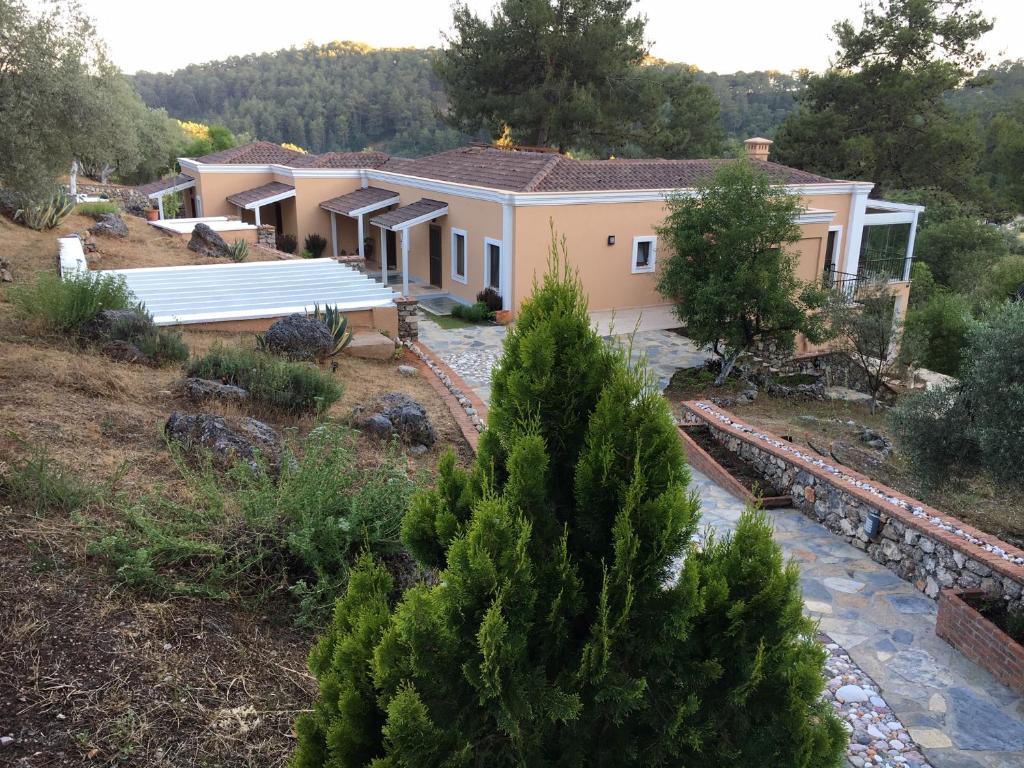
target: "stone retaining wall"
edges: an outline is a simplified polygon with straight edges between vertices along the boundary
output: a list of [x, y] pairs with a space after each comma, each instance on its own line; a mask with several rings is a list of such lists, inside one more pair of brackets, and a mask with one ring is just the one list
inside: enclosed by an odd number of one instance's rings
[[262, 224], [257, 226], [257, 231], [256, 240], [257, 244], [276, 251], [276, 228], [272, 225]]
[[[1024, 552], [837, 463], [833, 463], [778, 437], [750, 427], [731, 414], [703, 400], [683, 403], [685, 421], [708, 424], [712, 436], [760, 471], [778, 489], [792, 493], [794, 506], [908, 581], [930, 597], [936, 598], [942, 588], [979, 589], [989, 596], [1004, 599], [1010, 608], [1024, 609]], [[878, 512], [882, 524], [879, 536], [869, 537], [864, 527], [870, 513]]]
[[138, 207], [147, 207], [151, 206], [151, 201], [132, 187], [113, 184], [104, 185], [78, 182], [77, 189], [79, 194], [99, 197], [104, 196], [112, 200], [120, 201], [123, 207], [134, 205]]

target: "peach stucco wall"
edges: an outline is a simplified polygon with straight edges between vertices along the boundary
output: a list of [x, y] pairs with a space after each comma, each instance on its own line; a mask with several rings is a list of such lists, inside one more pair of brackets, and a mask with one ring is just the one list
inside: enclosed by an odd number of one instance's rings
[[[362, 310], [352, 310], [345, 313], [351, 329], [378, 330], [393, 339], [398, 339], [398, 322], [397, 307], [393, 304]], [[194, 331], [211, 331], [229, 333], [251, 332], [258, 333], [265, 331], [281, 317], [272, 317], [258, 319], [190, 324], [179, 328]]]

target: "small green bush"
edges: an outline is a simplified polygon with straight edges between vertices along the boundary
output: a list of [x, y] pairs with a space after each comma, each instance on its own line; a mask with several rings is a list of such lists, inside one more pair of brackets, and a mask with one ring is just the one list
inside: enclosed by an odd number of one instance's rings
[[318, 369], [302, 363], [294, 363], [256, 350], [239, 347], [228, 347], [217, 344], [205, 354], [190, 361], [187, 367], [187, 375], [217, 380], [245, 388], [255, 401], [275, 409], [292, 414], [324, 411], [341, 397], [341, 386], [332, 376]]
[[108, 201], [102, 201], [100, 202], [90, 202], [80, 203], [76, 206], [75, 211], [78, 215], [84, 215], [98, 220], [102, 216], [106, 214], [115, 214], [119, 212], [120, 208], [116, 203]]
[[934, 389], [904, 396], [890, 413], [889, 420], [898, 443], [914, 474], [927, 490], [940, 487], [949, 475], [951, 469], [959, 464], [973, 465], [977, 457], [977, 445], [969, 436], [968, 416], [958, 405], [958, 393], [953, 389]]
[[62, 278], [54, 274], [47, 273], [39, 274], [33, 282], [11, 287], [7, 293], [19, 316], [36, 323], [45, 330], [59, 333], [75, 331], [105, 309], [126, 309], [132, 307], [135, 302], [122, 277], [82, 271]]
[[968, 298], [942, 290], [937, 290], [924, 304], [911, 308], [905, 317], [901, 356], [903, 362], [949, 375], [956, 375], [960, 366], [961, 358], [971, 320], [971, 307]]
[[488, 309], [487, 305], [481, 302], [477, 302], [471, 305], [455, 304], [452, 309], [451, 316], [470, 322], [477, 323], [494, 319], [494, 312]]
[[306, 258], [317, 258], [321, 257], [327, 245], [327, 240], [322, 236], [316, 233], [311, 233], [305, 238], [304, 245], [305, 251], [309, 252], [311, 256]]
[[314, 257], [311, 251], [304, 249], [299, 253], [299, 257], [305, 259], [310, 259]]
[[278, 233], [276, 236], [276, 248], [280, 251], [291, 254], [295, 253], [297, 246], [297, 238], [293, 235]]
[[139, 323], [127, 322], [116, 323], [108, 330], [105, 339], [122, 341], [132, 344], [155, 364], [180, 363], [188, 359], [189, 351], [180, 331], [174, 329], [156, 327], [148, 313], [140, 310], [148, 322], [144, 324], [141, 331]]
[[26, 445], [29, 449], [27, 457], [12, 459], [9, 463], [0, 462], [0, 497], [23, 511], [30, 510], [36, 514], [55, 513], [70, 514], [104, 498], [105, 489], [80, 477], [69, 468], [53, 458], [44, 447]]
[[231, 243], [228, 247], [228, 256], [232, 262], [242, 262], [248, 257], [250, 250], [249, 245], [246, 241], [238, 239]]
[[15, 212], [14, 219], [22, 223], [31, 229], [39, 231], [51, 229], [60, 224], [75, 209], [75, 199], [65, 190], [61, 188], [54, 191], [48, 199], [40, 201], [29, 201], [20, 209]]
[[488, 287], [478, 293], [476, 299], [477, 303], [481, 303], [485, 305], [490, 312], [496, 312], [501, 310], [503, 305], [503, 299], [494, 288]]
[[181, 594], [225, 599], [235, 594], [265, 599], [285, 586], [299, 602], [298, 622], [319, 626], [344, 588], [358, 552], [364, 549], [384, 555], [398, 551], [401, 520], [415, 484], [397, 455], [388, 456], [380, 465], [363, 469], [355, 459], [353, 434], [343, 427], [320, 425], [296, 449], [285, 448], [279, 477], [273, 477], [264, 466], [254, 468], [240, 461], [226, 477], [216, 474], [208, 460], [196, 468], [172, 448], [174, 459], [191, 492], [191, 503], [175, 502], [157, 490], [134, 502], [121, 502], [117, 509], [120, 519], [94, 542], [90, 552], [105, 559], [123, 583], [161, 599]]

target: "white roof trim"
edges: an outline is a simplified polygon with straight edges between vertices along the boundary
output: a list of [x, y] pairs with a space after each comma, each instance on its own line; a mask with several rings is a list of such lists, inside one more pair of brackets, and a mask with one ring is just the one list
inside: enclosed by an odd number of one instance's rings
[[400, 197], [396, 194], [394, 197], [384, 200], [350, 211], [350, 215], [353, 217], [368, 213], [400, 203]]
[[795, 221], [800, 224], [827, 223], [831, 223], [837, 214], [833, 211], [818, 209], [806, 209], [804, 212], [796, 217]]
[[[512, 204], [517, 207], [526, 206], [555, 206], [560, 205], [647, 202], [660, 202], [675, 194], [692, 194], [692, 188], [555, 192], [523, 192], [499, 190], [481, 186], [424, 178], [381, 169], [340, 169], [334, 168], [298, 169], [276, 164], [255, 165], [203, 164], [187, 158], [178, 158], [182, 168], [199, 173], [272, 173], [284, 179], [311, 178], [358, 178], [413, 187], [417, 189], [450, 194], [465, 198]], [[783, 185], [789, 192], [806, 196], [847, 194], [874, 188], [873, 182], [837, 181], [824, 183]]]
[[863, 222], [864, 226], [874, 226], [896, 224], [913, 224], [917, 215], [917, 211], [911, 211], [907, 212], [881, 213], [876, 214], [866, 213], [863, 218]]
[[427, 213], [415, 218], [391, 227], [383, 226], [376, 224], [374, 225], [383, 230], [398, 231], [406, 230], [412, 227], [435, 219], [448, 214], [448, 205], [441, 208]]
[[876, 208], [893, 212], [923, 212], [926, 208], [920, 205], [881, 200], [877, 200], [867, 199], [867, 208]]
[[254, 201], [244, 206], [245, 210], [250, 210], [283, 200], [295, 197], [297, 192], [293, 189]]
[[161, 198], [166, 195], [172, 193], [195, 187], [197, 181], [193, 178], [188, 181], [147, 195], [147, 199], [156, 199]]

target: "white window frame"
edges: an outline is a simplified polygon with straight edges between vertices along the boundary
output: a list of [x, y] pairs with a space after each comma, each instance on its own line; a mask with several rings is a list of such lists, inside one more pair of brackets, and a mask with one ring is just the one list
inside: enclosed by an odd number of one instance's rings
[[503, 290], [501, 268], [503, 266], [504, 254], [502, 241], [489, 237], [485, 237], [483, 251], [483, 288], [487, 288], [491, 286], [491, 281], [489, 252], [489, 246], [496, 246], [499, 251], [499, 273], [497, 277], [498, 287], [496, 290], [503, 296]]
[[[839, 263], [842, 258], [843, 254], [841, 246], [844, 226], [840, 225], [833, 225], [828, 228], [828, 232], [836, 232], [834, 244], [835, 246], [833, 255], [833, 270], [839, 271]], [[823, 268], [829, 254], [825, 253], [823, 261]], [[827, 248], [827, 237], [826, 235], [825, 245]]]
[[[469, 244], [468, 234], [466, 230], [456, 228], [452, 227], [450, 233], [450, 265], [451, 276], [452, 280], [464, 284], [468, 284]], [[460, 236], [463, 238], [464, 248], [464, 260], [463, 264], [465, 272], [460, 276], [456, 270], [456, 255], [457, 251], [456, 246], [456, 238]]]
[[[633, 238], [633, 243], [631, 255], [631, 272], [634, 274], [645, 274], [652, 273], [656, 270], [657, 235], [649, 235], [647, 236], [637, 236]], [[646, 242], [650, 243], [650, 256], [648, 265], [644, 267], [637, 266], [637, 260], [640, 242]]]

